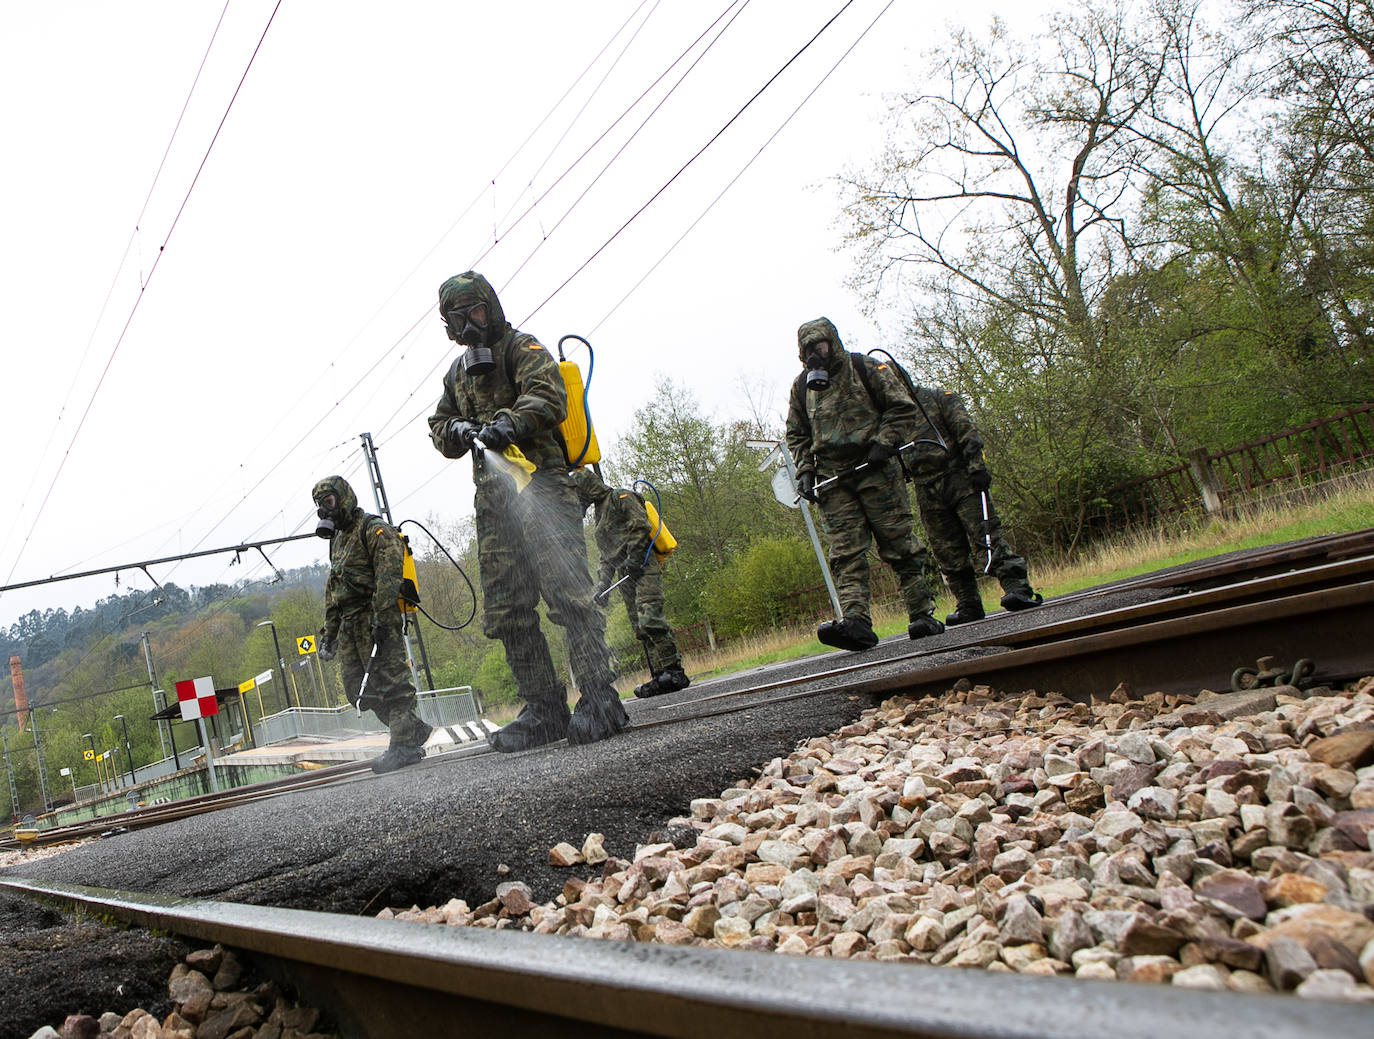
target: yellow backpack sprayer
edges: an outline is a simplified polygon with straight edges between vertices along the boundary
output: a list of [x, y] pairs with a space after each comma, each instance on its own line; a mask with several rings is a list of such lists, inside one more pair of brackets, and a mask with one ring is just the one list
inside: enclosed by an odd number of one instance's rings
[[[576, 334], [566, 334], [558, 340], [558, 368], [564, 384], [567, 400], [567, 415], [558, 428], [569, 470], [598, 462], [601, 458], [588, 406], [588, 396], [594, 365], [594, 353], [588, 340]], [[571, 338], [586, 346], [589, 358], [589, 366], [585, 385], [577, 364], [565, 358], [563, 343]]]

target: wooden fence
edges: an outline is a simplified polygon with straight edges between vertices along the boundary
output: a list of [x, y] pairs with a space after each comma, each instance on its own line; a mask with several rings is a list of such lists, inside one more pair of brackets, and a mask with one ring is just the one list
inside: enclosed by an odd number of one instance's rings
[[1104, 496], [1104, 503], [1090, 516], [1090, 528], [1097, 537], [1119, 530], [1151, 524], [1199, 511], [1220, 512], [1236, 504], [1254, 500], [1276, 490], [1294, 488], [1374, 465], [1374, 402], [1287, 429], [1270, 436], [1221, 450], [1198, 449], [1183, 464], [1112, 487]]

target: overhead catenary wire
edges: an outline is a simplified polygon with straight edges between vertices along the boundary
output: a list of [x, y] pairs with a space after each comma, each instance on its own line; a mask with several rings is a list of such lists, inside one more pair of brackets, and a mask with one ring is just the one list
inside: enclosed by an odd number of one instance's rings
[[704, 219], [820, 89], [893, 5], [897, 0], [890, 0], [886, 4], [801, 101], [792, 110], [773, 132], [693, 221], [664, 252], [655, 263], [646, 270], [631, 287], [591, 328], [591, 333], [595, 333], [644, 283]]
[[851, 6], [854, 0], [846, 0], [839, 10], [827, 20], [815, 34], [773, 74], [735, 114], [718, 130], [648, 199], [600, 246], [585, 260], [519, 323], [524, 324], [530, 320], [564, 289], [604, 251], [688, 169], [807, 49]]
[[44, 497], [35, 514], [33, 522], [21, 545], [6, 579], [12, 578], [37, 527], [99, 393], [124, 340], [168, 245], [177, 227], [237, 98], [272, 25], [282, 0], [278, 0], [271, 14], [235, 88], [168, 229], [147, 276], [119, 333]]
[[188, 108], [228, 10], [230, 0], [226, 0], [175, 123], [129, 237], [94, 322], [81, 356], [73, 370], [72, 378], [36, 463], [32, 477], [20, 500], [20, 504], [3, 539], [4, 543], [8, 543], [21, 514], [23, 502], [32, 490], [44, 461], [60, 426], [69, 403], [116, 288], [132, 247], [140, 232], [142, 223]]

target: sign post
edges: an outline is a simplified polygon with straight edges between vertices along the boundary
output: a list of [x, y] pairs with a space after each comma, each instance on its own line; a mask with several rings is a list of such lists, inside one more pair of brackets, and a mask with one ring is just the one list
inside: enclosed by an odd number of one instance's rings
[[843, 612], [826, 555], [820, 542], [810, 511], [808, 502], [800, 498], [796, 482], [796, 471], [790, 453], [781, 442], [773, 440], [750, 440], [745, 443], [751, 448], [768, 450], [768, 454], [758, 466], [758, 471], [763, 472], [775, 463], [779, 465], [771, 481], [771, 488], [776, 499], [787, 508], [800, 508], [805, 526], [819, 564], [828, 594], [837, 619], [843, 620]]
[[207, 676], [177, 682], [175, 688], [183, 720], [194, 720], [205, 753], [211, 792], [219, 792], [214, 768], [212, 747], [203, 723], [204, 716], [218, 714], [218, 704], [212, 677]]

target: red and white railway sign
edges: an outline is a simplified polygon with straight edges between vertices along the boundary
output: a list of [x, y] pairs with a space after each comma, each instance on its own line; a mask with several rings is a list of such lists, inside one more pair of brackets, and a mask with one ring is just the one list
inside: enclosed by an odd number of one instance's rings
[[207, 676], [194, 679], [181, 681], [174, 684], [183, 720], [193, 720], [219, 713], [212, 677]]

